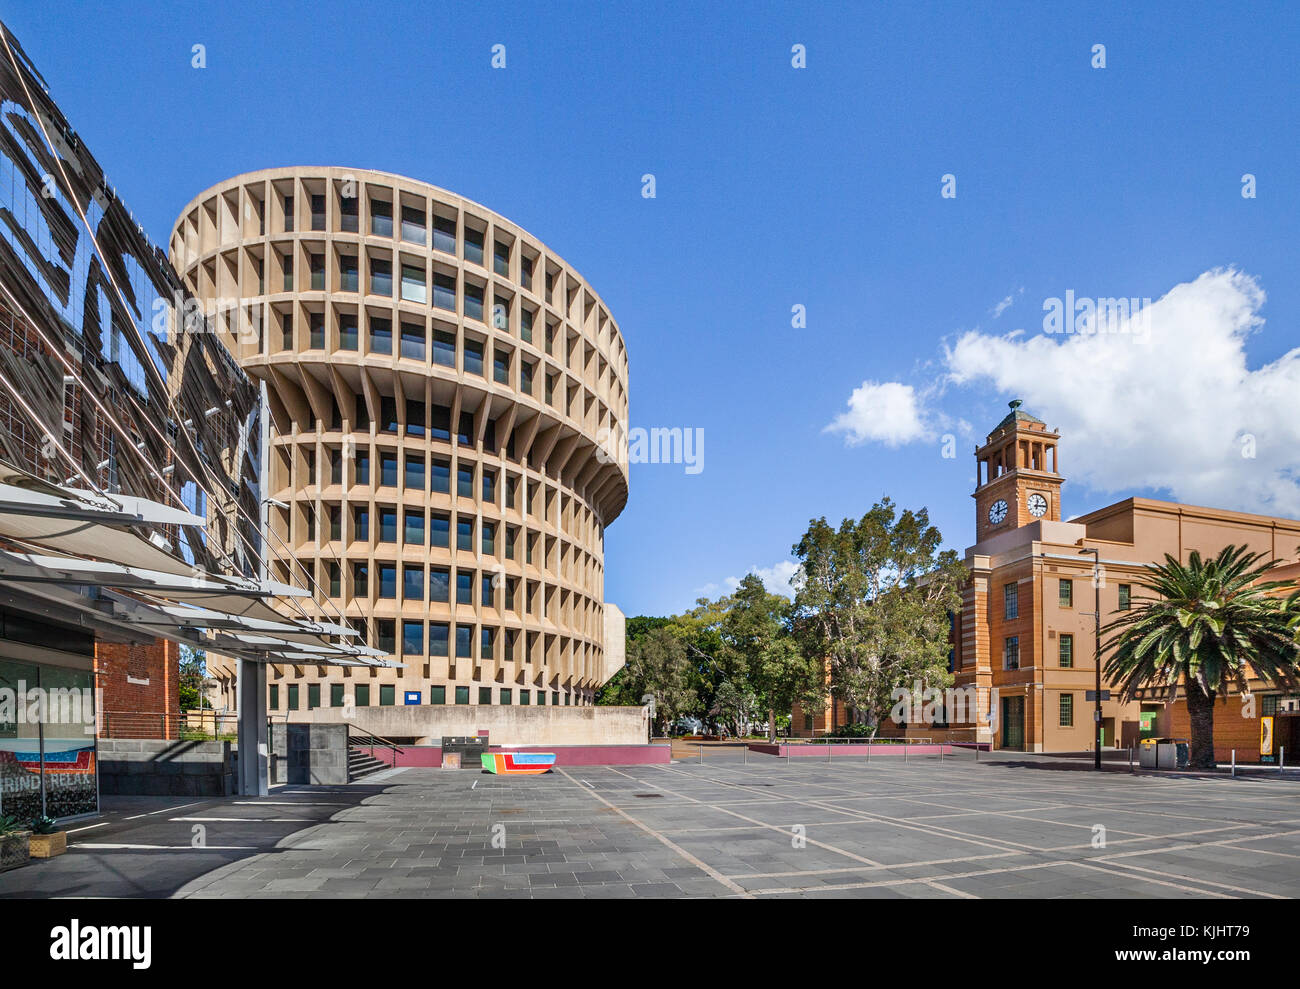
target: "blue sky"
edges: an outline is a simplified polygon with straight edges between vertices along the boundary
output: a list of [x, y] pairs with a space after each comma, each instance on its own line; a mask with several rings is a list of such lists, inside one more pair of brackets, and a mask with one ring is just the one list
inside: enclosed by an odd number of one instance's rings
[[[780, 575], [810, 517], [859, 515], [885, 494], [907, 507], [926, 506], [953, 548], [973, 539], [973, 449], [1016, 397], [1060, 430], [1066, 518], [1132, 494], [1289, 515], [1300, 514], [1300, 435], [1296, 223], [1300, 185], [1294, 57], [1300, 17], [1295, 7], [1174, 4], [1102, 5], [1088, 13], [1035, 4], [532, 3], [292, 4], [233, 2], [221, 4], [7, 4], [3, 17], [46, 77], [51, 91], [151, 236], [163, 244], [178, 210], [201, 189], [241, 171], [290, 164], [358, 165], [405, 174], [457, 191], [510, 217], [558, 251], [598, 289], [621, 325], [629, 349], [631, 425], [703, 429], [704, 470], [689, 476], [681, 465], [633, 465], [629, 506], [606, 533], [607, 596], [631, 614], [676, 612], [755, 567]], [[1044, 300], [1075, 296], [1150, 299], [1145, 334], [1045, 335]], [[491, 45], [506, 44], [507, 68], [490, 68]], [[207, 69], [190, 67], [192, 45], [206, 45]], [[656, 199], [641, 198], [642, 174], [656, 175]], [[807, 68], [791, 67], [792, 45], [806, 45]], [[791, 327], [793, 305], [807, 306], [807, 327]], [[940, 196], [943, 175], [956, 176], [956, 199]], [[1255, 199], [1242, 197], [1244, 174], [1255, 175]], [[1106, 67], [1092, 68], [1095, 44], [1105, 45]]]

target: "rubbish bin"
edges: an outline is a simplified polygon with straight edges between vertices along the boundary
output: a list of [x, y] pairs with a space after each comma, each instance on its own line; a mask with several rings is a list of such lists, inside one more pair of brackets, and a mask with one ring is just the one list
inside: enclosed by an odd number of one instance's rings
[[1139, 753], [1139, 764], [1141, 768], [1160, 769], [1182, 769], [1188, 766], [1188, 747], [1186, 739], [1162, 738], [1150, 738], [1140, 740]]
[[1158, 768], [1158, 752], [1157, 745], [1163, 739], [1155, 738], [1147, 738], [1141, 740], [1139, 744], [1139, 767], [1146, 769], [1153, 769]]

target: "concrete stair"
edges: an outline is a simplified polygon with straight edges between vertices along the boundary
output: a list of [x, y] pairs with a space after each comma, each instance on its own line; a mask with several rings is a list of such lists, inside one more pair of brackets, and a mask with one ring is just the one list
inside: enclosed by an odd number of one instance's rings
[[359, 747], [349, 746], [348, 753], [348, 776], [349, 782], [358, 780], [381, 770], [390, 768], [388, 764], [375, 758]]

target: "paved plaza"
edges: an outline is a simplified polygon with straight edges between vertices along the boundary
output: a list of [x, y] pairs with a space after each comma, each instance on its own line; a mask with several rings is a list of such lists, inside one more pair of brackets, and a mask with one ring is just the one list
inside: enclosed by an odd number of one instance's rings
[[0, 875], [0, 896], [610, 898], [653, 897], [1210, 897], [1294, 897], [1300, 894], [1300, 781], [1258, 772], [1239, 777], [1131, 774], [1118, 765], [1096, 775], [1076, 764], [1026, 757], [1014, 763], [964, 758], [783, 760], [733, 752], [661, 766], [568, 768], [537, 777], [507, 778], [466, 771], [398, 768], [345, 787], [277, 787], [267, 799], [230, 798], [192, 803], [145, 798], [106, 800], [107, 816], [74, 826], [67, 855]]

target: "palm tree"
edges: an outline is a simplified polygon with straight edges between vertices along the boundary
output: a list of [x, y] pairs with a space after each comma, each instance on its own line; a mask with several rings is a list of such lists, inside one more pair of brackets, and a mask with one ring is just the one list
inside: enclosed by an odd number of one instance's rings
[[1104, 670], [1110, 681], [1121, 685], [1123, 699], [1132, 701], [1141, 687], [1155, 687], [1172, 699], [1181, 681], [1187, 703], [1191, 732], [1190, 767], [1214, 769], [1213, 721], [1215, 699], [1231, 684], [1246, 693], [1250, 675], [1272, 684], [1292, 687], [1296, 682], [1298, 649], [1295, 626], [1300, 609], [1300, 591], [1284, 599], [1277, 592], [1293, 585], [1288, 581], [1265, 579], [1278, 561], [1261, 562], [1265, 554], [1251, 552], [1244, 546], [1227, 546], [1214, 558], [1204, 561], [1198, 552], [1192, 552], [1186, 565], [1167, 553], [1163, 564], [1148, 565], [1148, 578], [1137, 586], [1154, 594], [1106, 625], [1103, 632], [1116, 634], [1104, 644], [1111, 653]]

